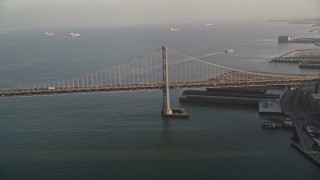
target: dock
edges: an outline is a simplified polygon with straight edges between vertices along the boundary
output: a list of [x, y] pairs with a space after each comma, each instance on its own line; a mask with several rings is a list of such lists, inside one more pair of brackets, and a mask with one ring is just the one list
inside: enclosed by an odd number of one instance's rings
[[270, 58], [272, 59], [266, 59], [270, 62], [283, 63], [296, 63], [298, 64], [300, 68], [320, 68], [320, 49], [316, 48], [314, 49], [305, 49], [295, 50], [287, 53], [278, 57]]
[[292, 121], [291, 117], [286, 116], [282, 116], [280, 117], [276, 117], [270, 118], [262, 123], [262, 128], [267, 129], [290, 129], [294, 128], [293, 119]]

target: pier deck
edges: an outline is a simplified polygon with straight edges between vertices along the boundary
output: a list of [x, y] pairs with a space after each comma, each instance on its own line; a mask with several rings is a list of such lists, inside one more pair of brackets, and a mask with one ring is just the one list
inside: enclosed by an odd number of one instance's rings
[[[269, 62], [289, 63], [299, 63], [299, 67], [312, 68], [316, 68], [320, 66], [314, 65], [313, 64], [320, 64], [320, 49], [301, 49], [297, 50], [291, 51], [283, 55], [269, 59], [268, 58]], [[311, 64], [313, 65], [309, 65], [309, 64]]]

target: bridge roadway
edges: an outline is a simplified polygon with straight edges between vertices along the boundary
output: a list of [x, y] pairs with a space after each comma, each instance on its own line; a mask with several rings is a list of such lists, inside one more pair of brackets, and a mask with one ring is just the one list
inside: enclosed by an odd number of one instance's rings
[[[0, 89], [0, 98], [6, 97], [29, 96], [53, 95], [60, 94], [79, 94], [102, 93], [118, 92], [141, 91], [148, 91], [162, 89], [164, 85], [163, 85], [162, 81], [158, 83], [149, 84], [147, 83], [143, 84], [139, 84], [121, 85], [122, 84], [114, 85], [99, 85], [78, 87], [76, 86], [70, 87], [55, 87], [53, 88], [45, 87], [37, 88], [39, 87], [29, 88], [20, 88]], [[288, 79], [266, 80], [259, 80], [255, 81], [251, 80], [243, 81], [235, 80], [237, 81], [210, 79], [212, 80], [206, 81], [180, 82], [176, 82], [170, 83], [170, 89], [193, 88], [216, 87], [223, 87], [256, 86], [279, 85], [295, 85], [308, 82], [315, 79], [307, 79], [297, 78], [295, 79]]]

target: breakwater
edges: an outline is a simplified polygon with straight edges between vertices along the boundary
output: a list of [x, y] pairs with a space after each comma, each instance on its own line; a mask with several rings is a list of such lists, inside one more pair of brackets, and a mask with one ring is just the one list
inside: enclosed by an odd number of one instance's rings
[[296, 149], [307, 158], [312, 162], [319, 167], [320, 167], [320, 162], [318, 158], [315, 156], [317, 156], [316, 154], [312, 154], [312, 152], [310, 153], [311, 152], [306, 152], [301, 146], [301, 145], [292, 141], [291, 143], [290, 141], [290, 145]]
[[295, 38], [292, 36], [284, 35], [280, 35], [282, 36], [278, 36], [278, 43], [307, 43], [309, 44], [320, 43], [320, 38]]

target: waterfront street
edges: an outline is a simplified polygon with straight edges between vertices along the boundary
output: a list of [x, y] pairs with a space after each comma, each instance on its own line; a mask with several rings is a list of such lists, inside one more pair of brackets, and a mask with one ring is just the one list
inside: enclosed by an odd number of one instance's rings
[[314, 144], [314, 140], [303, 130], [303, 127], [308, 126], [312, 126], [320, 129], [320, 125], [319, 121], [315, 120], [309, 107], [308, 108], [307, 98], [311, 93], [313, 85], [309, 84], [305, 86], [300, 86], [299, 88], [293, 89], [288, 90], [284, 95], [281, 102], [283, 109], [283, 113], [286, 115], [291, 116], [294, 123], [295, 129], [299, 139], [299, 143], [295, 143], [296, 146], [308, 156], [319, 164], [320, 162], [320, 152], [314, 151], [312, 149], [312, 145]]

